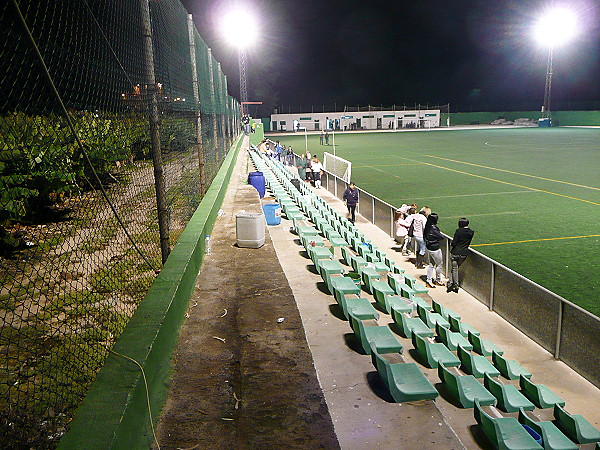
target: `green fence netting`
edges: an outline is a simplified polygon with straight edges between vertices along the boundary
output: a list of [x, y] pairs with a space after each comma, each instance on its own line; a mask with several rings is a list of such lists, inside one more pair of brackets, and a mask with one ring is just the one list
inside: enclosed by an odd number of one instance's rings
[[0, 3], [0, 259], [0, 447], [29, 448], [54, 448], [108, 353], [152, 283], [170, 247], [174, 245], [218, 169], [238, 129], [239, 103], [228, 95], [225, 77], [179, 0], [10, 0]]

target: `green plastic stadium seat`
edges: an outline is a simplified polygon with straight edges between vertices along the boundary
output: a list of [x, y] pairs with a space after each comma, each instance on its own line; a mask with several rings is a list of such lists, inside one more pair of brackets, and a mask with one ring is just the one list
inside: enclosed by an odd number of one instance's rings
[[310, 248], [319, 247], [324, 247], [324, 242], [322, 238], [320, 236], [316, 235], [302, 235], [300, 238], [302, 242], [303, 247], [308, 251]]
[[342, 255], [342, 256], [346, 265], [351, 266], [352, 266], [352, 258], [354, 255], [350, 248], [346, 246], [341, 247]]
[[431, 306], [423, 299], [422, 298], [415, 295], [410, 297], [410, 300], [414, 302], [415, 308], [415, 310], [417, 305], [420, 306], [426, 310], [430, 311], [431, 310]]
[[555, 422], [558, 428], [562, 430], [570, 439], [579, 444], [599, 442], [600, 440], [600, 432], [581, 415], [570, 414], [566, 411], [558, 403], [554, 405], [554, 412]]
[[399, 313], [412, 313], [413, 307], [405, 302], [403, 298], [399, 296], [393, 295], [384, 295], [384, 305], [380, 305], [391, 315], [393, 310]]
[[440, 304], [432, 300], [432, 305], [433, 311], [441, 315], [448, 321], [449, 317], [453, 317], [459, 320], [460, 321], [461, 320], [461, 316], [455, 312], [448, 308], [444, 307]]
[[418, 315], [429, 328], [435, 328], [437, 324], [449, 328], [449, 324], [440, 314], [431, 312], [426, 309], [421, 305], [417, 303], [416, 307]]
[[400, 334], [404, 337], [410, 339], [413, 333], [419, 334], [426, 337], [431, 337], [434, 335], [433, 331], [429, 328], [418, 318], [410, 318], [405, 315], [392, 310], [392, 317], [395, 323], [399, 326], [400, 330]]
[[457, 351], [458, 345], [461, 345], [464, 349], [468, 350], [472, 350], [472, 346], [464, 336], [457, 332], [453, 332], [448, 328], [436, 324], [436, 332], [439, 340], [446, 345], [449, 349], [453, 351]]
[[473, 350], [477, 353], [484, 356], [491, 356], [493, 351], [501, 355], [503, 354], [503, 350], [496, 346], [492, 341], [483, 339], [479, 336], [468, 330], [468, 339], [473, 346]]
[[400, 353], [404, 350], [402, 345], [387, 326], [378, 326], [375, 321], [363, 321], [354, 315], [352, 311], [349, 311], [349, 318], [351, 327], [358, 338], [364, 351], [369, 355], [374, 350], [381, 354], [386, 353]]
[[340, 305], [345, 316], [349, 321], [349, 316], [350, 310], [358, 318], [362, 320], [366, 320], [371, 319], [377, 320], [380, 316], [369, 300], [365, 298], [348, 296], [349, 297], [344, 297]]
[[512, 417], [493, 418], [484, 411], [479, 403], [475, 400], [474, 411], [475, 419], [495, 448], [502, 450], [506, 449], [533, 450], [542, 448], [517, 420]]
[[538, 385], [532, 382], [525, 376], [521, 375], [519, 381], [521, 392], [539, 408], [544, 409], [553, 407], [557, 404], [564, 406], [566, 402], [560, 398], [544, 385], [540, 384]]
[[307, 251], [314, 265], [317, 266], [317, 261], [320, 259], [332, 259], [332, 255], [331, 253], [327, 248], [323, 247], [308, 247]]
[[522, 424], [528, 426], [541, 436], [542, 438], [544, 449], [559, 450], [575, 450], [579, 448], [550, 421], [535, 421], [528, 416], [522, 408], [519, 411], [518, 421]]
[[432, 343], [427, 340], [428, 339], [413, 332], [412, 337], [413, 346], [425, 361], [427, 367], [432, 368], [437, 368], [440, 363], [448, 367], [456, 367], [460, 366], [461, 362], [444, 344], [438, 343]]
[[486, 373], [484, 376], [484, 385], [488, 391], [492, 393], [497, 400], [498, 408], [505, 412], [510, 413], [519, 411], [519, 409], [530, 410], [534, 410], [534, 406], [514, 385], [504, 385], [495, 380]]
[[381, 281], [372, 281], [371, 286], [372, 291], [371, 292], [375, 298], [379, 303], [385, 303], [385, 296], [390, 296], [394, 294], [394, 292], [390, 286], [385, 281]]
[[381, 274], [371, 267], [365, 266], [366, 267], [361, 267], [361, 271], [360, 271], [363, 282], [366, 288], [369, 293], [373, 294], [372, 285], [373, 281], [380, 280]]
[[482, 384], [478, 382], [476, 378], [471, 375], [460, 375], [453, 373], [442, 364], [438, 365], [438, 374], [440, 379], [444, 385], [451, 394], [458, 402], [462, 408], [473, 408], [475, 400], [478, 400], [480, 404], [484, 406], [496, 404], [496, 399]]
[[505, 378], [512, 380], [517, 380], [522, 375], [528, 378], [531, 378], [532, 374], [525, 369], [515, 361], [506, 359], [502, 356], [496, 352], [492, 352], [492, 361], [495, 366]]
[[458, 356], [461, 361], [463, 370], [477, 378], [483, 378], [485, 373], [487, 373], [493, 377], [496, 377], [500, 375], [499, 371], [483, 356], [473, 354], [468, 351], [459, 345], [458, 348]]
[[357, 286], [351, 278], [343, 276], [345, 277], [337, 277], [331, 279], [332, 286], [334, 293], [335, 299], [340, 305], [344, 296], [349, 295], [359, 295], [361, 290], [359, 286]]
[[356, 272], [360, 273], [362, 267], [364, 267], [368, 265], [367, 261], [363, 258], [359, 256], [351, 256], [351, 265]]
[[473, 327], [468, 324], [461, 321], [453, 317], [449, 317], [450, 327], [451, 331], [458, 332], [464, 336], [464, 337], [468, 337], [468, 333], [469, 331], [474, 334], [478, 335], [481, 333]]
[[414, 290], [416, 294], [424, 293], [428, 293], [428, 289], [422, 284], [418, 282], [417, 281], [412, 275], [405, 273], [404, 272], [404, 276], [405, 284], [406, 284]]
[[343, 266], [337, 261], [328, 259], [318, 259], [316, 268], [324, 279], [325, 274], [343, 274], [344, 270]]
[[404, 402], [430, 399], [434, 399], [438, 396], [438, 392], [427, 379], [415, 363], [397, 363], [393, 364], [387, 361], [384, 356], [375, 351], [372, 354], [373, 363], [395, 402]]

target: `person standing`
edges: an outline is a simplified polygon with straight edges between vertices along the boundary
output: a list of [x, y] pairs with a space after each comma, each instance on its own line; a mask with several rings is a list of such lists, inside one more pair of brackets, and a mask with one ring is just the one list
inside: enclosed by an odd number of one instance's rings
[[409, 215], [406, 220], [410, 228], [412, 224], [412, 236], [416, 243], [416, 248], [415, 250], [416, 258], [415, 264], [418, 269], [424, 269], [423, 261], [425, 256], [426, 250], [423, 234], [427, 220], [427, 216], [432, 212], [428, 207], [424, 206], [418, 213]]
[[313, 158], [311, 166], [312, 174], [313, 179], [315, 188], [320, 188], [321, 186], [321, 176], [323, 168], [323, 167], [316, 155]]
[[[443, 262], [442, 251], [439, 244], [444, 240], [444, 237], [437, 225], [439, 218], [436, 213], [432, 213], [428, 216], [424, 231], [424, 236], [426, 248], [427, 262], [427, 273], [426, 286], [429, 288], [433, 288], [444, 285], [441, 279], [441, 275]], [[435, 280], [433, 276], [435, 270]]]
[[355, 216], [356, 206], [359, 201], [359, 194], [354, 183], [350, 182], [347, 188], [343, 194], [343, 200], [347, 207], [350, 216], [349, 220], [353, 225], [355, 222]]
[[282, 145], [281, 150], [281, 162], [285, 165], [287, 165], [287, 159], [288, 161], [287, 155], [288, 157], [288, 151], [286, 146], [284, 145]]
[[324, 132], [325, 131], [321, 130], [320, 135], [320, 145], [324, 145]]
[[298, 170], [298, 174], [299, 178], [303, 181], [306, 181], [307, 177], [306, 176], [308, 164], [308, 162], [304, 153], [302, 153], [298, 159], [297, 158], [296, 166]]
[[447, 287], [447, 292], [453, 292], [458, 293], [459, 289], [459, 275], [458, 270], [460, 266], [466, 259], [468, 255], [468, 249], [471, 243], [474, 234], [473, 230], [469, 228], [469, 220], [466, 218], [461, 218], [458, 222], [458, 228], [455, 232], [450, 245], [450, 252], [452, 268]]
[[241, 120], [243, 127], [245, 135], [249, 135], [250, 133], [250, 118], [248, 115], [244, 115]]
[[325, 145], [329, 145], [329, 133], [327, 132], [325, 132]]
[[405, 219], [405, 216], [401, 209], [396, 210], [394, 220], [396, 229], [395, 236], [395, 242], [400, 246], [400, 250], [402, 253], [402, 255], [408, 255], [406, 248], [408, 243], [407, 239], [408, 231], [409, 226]]
[[294, 158], [294, 153], [292, 147], [293, 146], [288, 146], [288, 152], [287, 156], [288, 158], [287, 165], [292, 167]]

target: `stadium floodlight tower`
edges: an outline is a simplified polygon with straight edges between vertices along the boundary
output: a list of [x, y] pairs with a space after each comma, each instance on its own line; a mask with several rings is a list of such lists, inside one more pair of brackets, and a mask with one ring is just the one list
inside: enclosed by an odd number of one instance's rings
[[223, 21], [223, 33], [232, 46], [238, 49], [239, 70], [240, 80], [240, 103], [248, 102], [248, 93], [246, 69], [246, 50], [252, 46], [255, 42], [257, 37], [257, 28], [252, 15], [242, 9], [235, 9], [226, 14]]
[[545, 118], [549, 117], [551, 108], [551, 97], [554, 49], [559, 46], [564, 45], [574, 38], [577, 32], [577, 23], [574, 11], [564, 8], [558, 7], [556, 8], [548, 9], [538, 20], [535, 27], [535, 36], [539, 43], [540, 43], [548, 48], [548, 55], [544, 97], [544, 103], [542, 109], [542, 117]]

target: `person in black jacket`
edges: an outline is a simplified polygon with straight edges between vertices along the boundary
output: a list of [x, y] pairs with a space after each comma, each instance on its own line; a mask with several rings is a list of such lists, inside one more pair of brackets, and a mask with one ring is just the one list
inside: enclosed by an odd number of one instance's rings
[[453, 292], [458, 293], [459, 289], [459, 280], [458, 269], [468, 256], [468, 249], [473, 237], [474, 231], [469, 228], [469, 220], [466, 218], [461, 218], [458, 222], [458, 229], [455, 231], [454, 236], [450, 245], [451, 247], [450, 251], [451, 255], [452, 268], [447, 287], [447, 292]]
[[[428, 260], [426, 287], [433, 288], [444, 285], [441, 279], [443, 260], [440, 244], [444, 239], [444, 237], [437, 225], [439, 218], [436, 213], [431, 213], [428, 217], [423, 233], [426, 249], [426, 259]], [[433, 277], [434, 271], [435, 269], [435, 280]]]
[[355, 214], [356, 206], [359, 200], [359, 194], [354, 183], [350, 181], [348, 188], [344, 191], [343, 196], [343, 200], [347, 207], [350, 215], [350, 222], [354, 224], [355, 222]]

